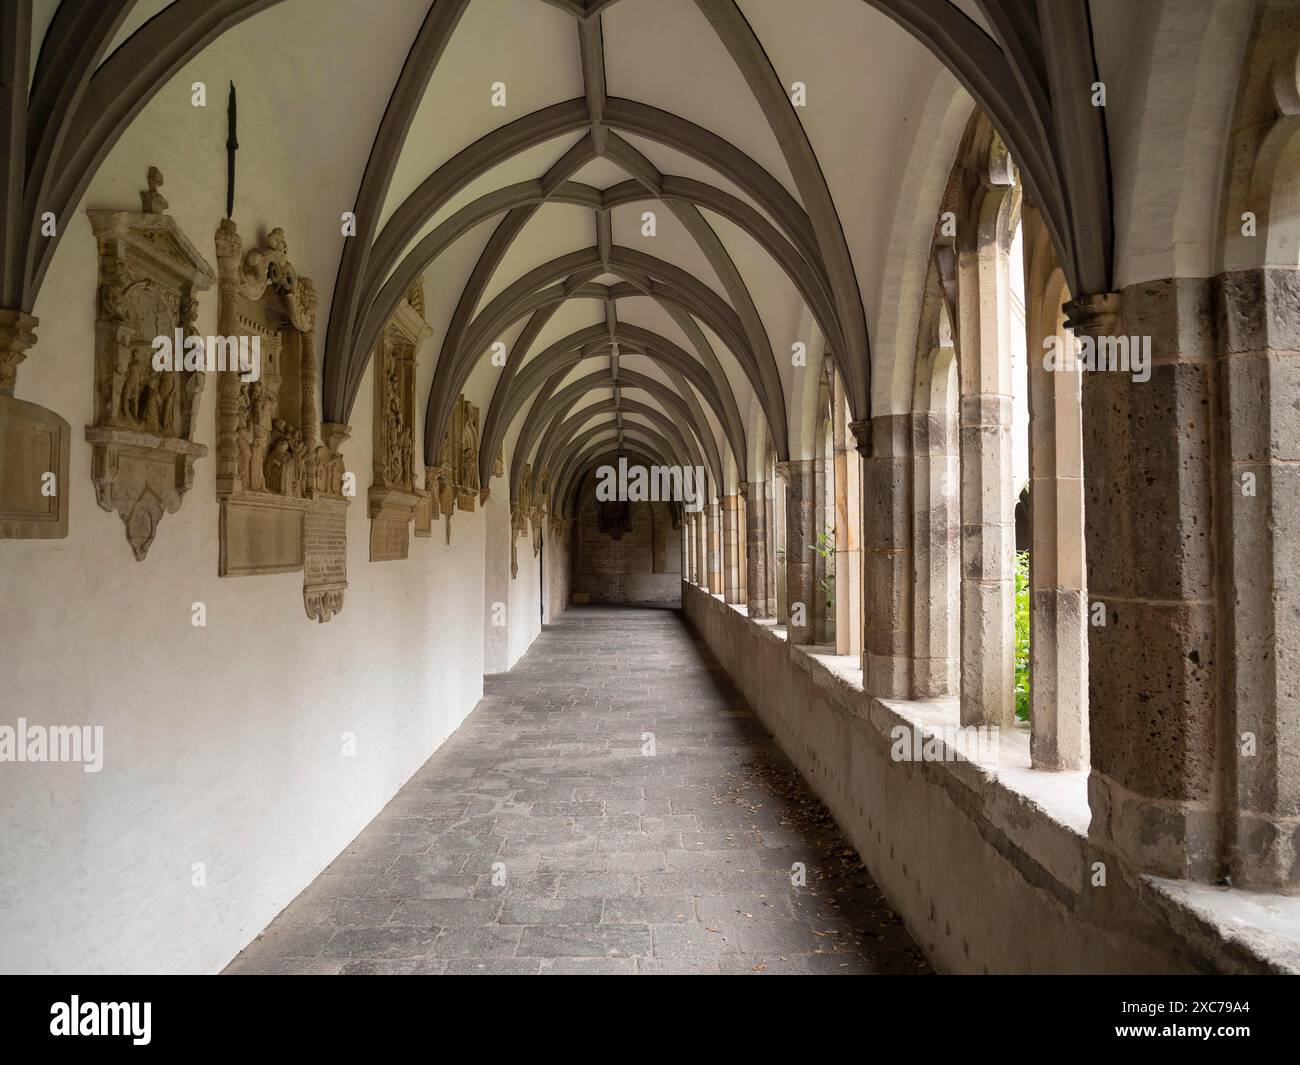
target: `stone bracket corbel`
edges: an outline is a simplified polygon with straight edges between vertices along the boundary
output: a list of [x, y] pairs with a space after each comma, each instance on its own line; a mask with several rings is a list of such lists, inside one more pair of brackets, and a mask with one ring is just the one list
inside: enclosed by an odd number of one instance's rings
[[92, 475], [98, 504], [104, 511], [117, 513], [125, 526], [127, 538], [137, 562], [145, 560], [163, 515], [179, 511], [184, 496], [193, 485], [195, 460], [208, 454], [205, 445], [182, 439], [163, 437], [107, 426], [86, 426], [86, 439], [92, 446]]

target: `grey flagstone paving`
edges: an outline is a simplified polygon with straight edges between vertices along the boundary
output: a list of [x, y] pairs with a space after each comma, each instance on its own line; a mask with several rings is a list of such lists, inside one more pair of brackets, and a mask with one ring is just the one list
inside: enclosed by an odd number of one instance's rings
[[[229, 965], [227, 973], [406, 974], [904, 974], [930, 971], [918, 949], [830, 818], [677, 611], [575, 606], [546, 628], [512, 672], [485, 678], [485, 696], [459, 729], [404, 786], [358, 838]], [[806, 886], [792, 884], [792, 866], [806, 867]], [[654, 754], [642, 753], [646, 733], [654, 735]]]

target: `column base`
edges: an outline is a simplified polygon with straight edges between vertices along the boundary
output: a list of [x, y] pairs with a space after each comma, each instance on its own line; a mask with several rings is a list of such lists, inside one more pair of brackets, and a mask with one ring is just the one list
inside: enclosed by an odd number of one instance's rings
[[1115, 854], [1141, 872], [1171, 878], [1216, 883], [1225, 878], [1220, 829], [1222, 811], [1204, 804], [1187, 801], [1155, 800], [1130, 792], [1094, 769], [1088, 778], [1088, 800], [1092, 815], [1088, 837], [1101, 849]]

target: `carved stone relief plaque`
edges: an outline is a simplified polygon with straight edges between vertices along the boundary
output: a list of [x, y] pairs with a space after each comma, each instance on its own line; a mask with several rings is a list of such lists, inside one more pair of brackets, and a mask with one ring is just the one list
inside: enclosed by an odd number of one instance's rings
[[150, 167], [148, 191], [140, 193], [145, 211], [88, 210], [98, 249], [98, 307], [95, 342], [95, 422], [85, 430], [92, 447], [92, 475], [100, 508], [119, 514], [136, 560], [145, 559], [164, 513], [175, 513], [194, 480], [194, 460], [207, 454], [207, 446], [193, 441], [206, 375], [206, 346], [194, 331], [198, 308], [197, 294], [211, 287], [215, 277], [212, 268], [169, 216], [161, 212], [167, 205], [157, 190], [163, 176]]
[[520, 537], [527, 534], [529, 514], [531, 506], [532, 486], [531, 464], [525, 464], [521, 472], [521, 481], [518, 499], [511, 502], [511, 570], [512, 578], [517, 577], [518, 567], [518, 555], [517, 544]]
[[547, 501], [549, 489], [549, 471], [543, 470], [537, 491], [533, 493], [531, 512], [531, 526], [534, 557], [538, 556], [541, 550], [543, 525], [547, 511]]
[[317, 410], [314, 341], [316, 294], [312, 281], [299, 275], [290, 261], [283, 229], [272, 229], [263, 245], [244, 252], [234, 221], [225, 218], [216, 233], [220, 328], [230, 349], [238, 343], [246, 361], [218, 373], [217, 444], [217, 493], [220, 504], [219, 575], [244, 576], [304, 570], [304, 608], [310, 618], [324, 622], [341, 610], [346, 582], [346, 497], [342, 494], [345, 471], [341, 448], [350, 430], [344, 425], [326, 424], [323, 443]]
[[375, 375], [373, 433], [374, 479], [368, 496], [370, 523], [370, 561], [402, 560], [408, 558], [409, 526], [425, 497], [417, 483], [414, 462], [415, 396], [416, 357], [418, 346], [432, 331], [408, 300], [402, 300], [377, 342], [374, 354]]
[[432, 471], [435, 475], [432, 483], [436, 485], [433, 503], [433, 516], [442, 516], [445, 522], [446, 542], [450, 544], [450, 518], [456, 509], [474, 512], [480, 489], [478, 471], [479, 409], [461, 395], [456, 403], [439, 451], [438, 464]]
[[461, 395], [460, 399], [459, 448], [458, 506], [463, 510], [473, 512], [476, 508], [480, 489], [479, 478], [479, 409]]

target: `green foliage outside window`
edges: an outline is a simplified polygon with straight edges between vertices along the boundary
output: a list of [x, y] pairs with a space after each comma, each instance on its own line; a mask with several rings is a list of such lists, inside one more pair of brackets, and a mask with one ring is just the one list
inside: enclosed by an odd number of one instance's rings
[[1015, 713], [1018, 720], [1026, 721], [1030, 720], [1030, 665], [1029, 552], [1021, 551], [1016, 554], [1014, 593], [1015, 615]]
[[[835, 551], [835, 535], [833, 526], [827, 525], [819, 534], [812, 548], [820, 557], [833, 563]], [[825, 600], [825, 604], [828, 610], [833, 610], [835, 599], [835, 584], [833, 570], [833, 566], [829, 566], [827, 574], [820, 582], [820, 588]]]

